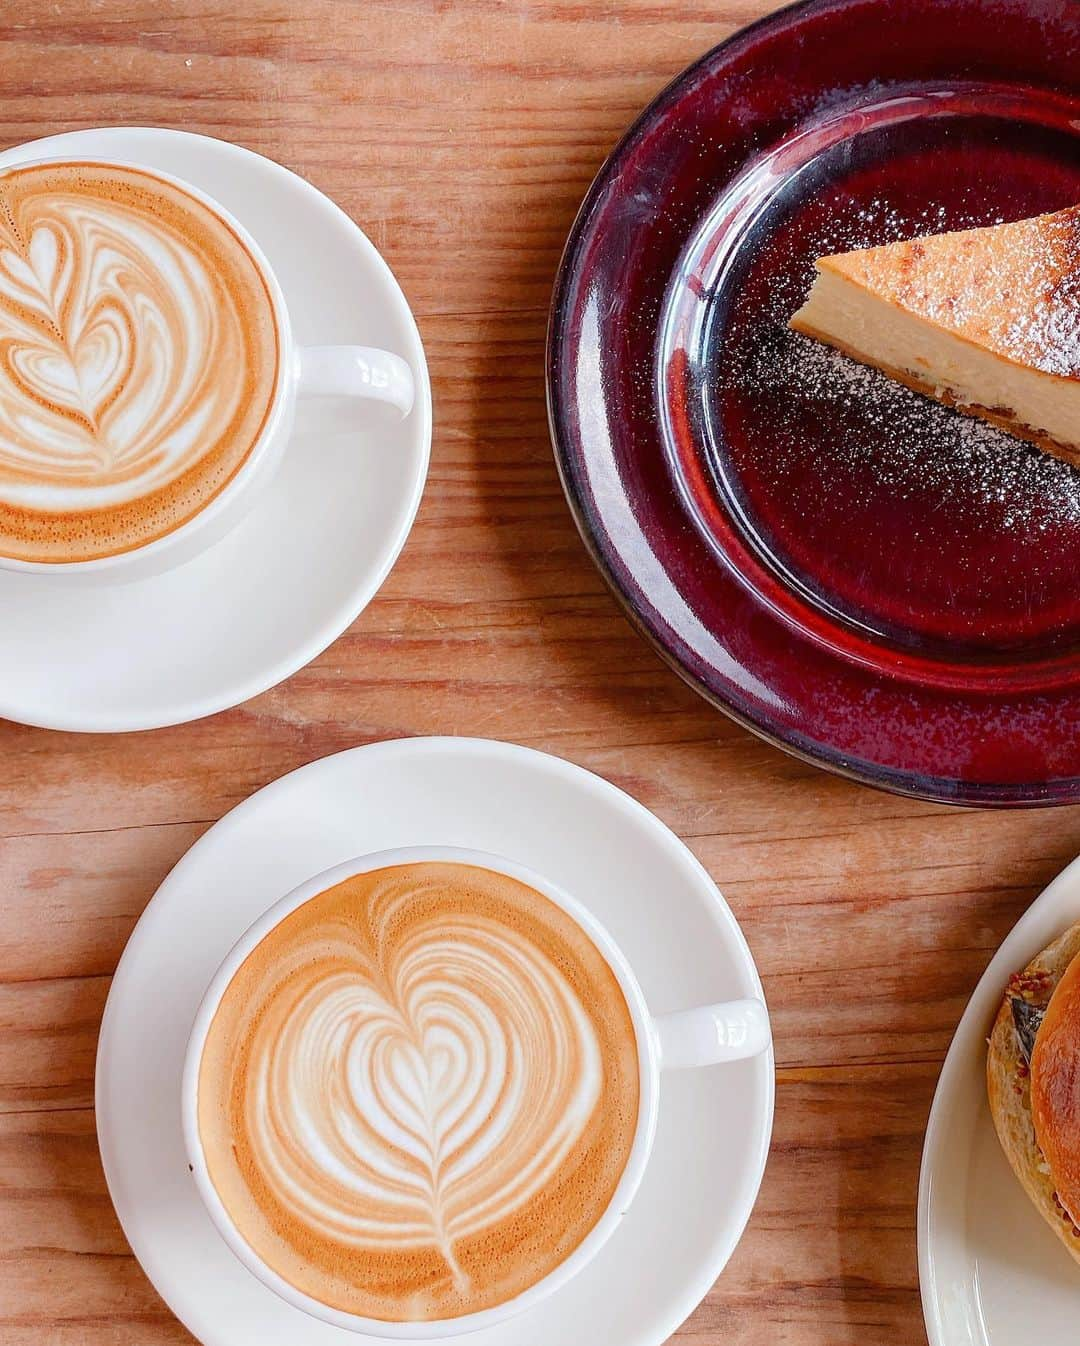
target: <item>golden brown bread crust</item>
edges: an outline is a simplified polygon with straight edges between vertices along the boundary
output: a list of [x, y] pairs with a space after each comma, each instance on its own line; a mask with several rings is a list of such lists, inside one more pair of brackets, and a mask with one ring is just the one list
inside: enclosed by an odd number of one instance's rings
[[1044, 1007], [1068, 966], [1080, 952], [1080, 924], [1076, 924], [1034, 959], [1023, 972], [1012, 977], [991, 1032], [987, 1062], [987, 1086], [991, 1112], [1000, 1142], [1014, 1172], [1030, 1199], [1076, 1260], [1080, 1263], [1080, 1235], [1058, 1201], [1051, 1172], [1036, 1142], [1031, 1110], [1030, 1075], [1016, 1034], [1011, 1003], [1014, 995]]
[[1080, 1226], [1080, 957], [1075, 957], [1062, 974], [1041, 1023], [1031, 1056], [1031, 1088], [1032, 1112], [1036, 1141], [1048, 1163], [1056, 1185], [1058, 1199], [1075, 1226]]
[[[1011, 416], [1007, 408], [988, 408], [959, 402], [945, 390], [938, 390], [930, 381], [922, 380], [910, 371], [883, 365], [873, 362], [873, 367], [881, 369], [888, 377], [912, 390], [950, 407], [959, 412], [990, 423], [1022, 440], [1035, 444], [1043, 450], [1075, 467], [1080, 467], [1080, 447], [1061, 444]], [[789, 323], [791, 329], [818, 340], [863, 364], [869, 363], [861, 353], [801, 320], [796, 316]]]

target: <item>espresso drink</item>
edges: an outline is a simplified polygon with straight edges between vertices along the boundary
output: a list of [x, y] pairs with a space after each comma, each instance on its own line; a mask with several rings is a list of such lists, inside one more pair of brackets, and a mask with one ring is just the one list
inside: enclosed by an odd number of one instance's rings
[[0, 174], [0, 556], [31, 561], [69, 562], [117, 554], [163, 536], [190, 519], [220, 492], [242, 466], [259, 436], [275, 396], [280, 356], [272, 300], [258, 265], [230, 226], [192, 194], [152, 173], [117, 166], [74, 162], [12, 168]]
[[198, 1123], [211, 1180], [236, 1227], [258, 1255], [294, 1287], [331, 1306], [375, 1319], [409, 1321], [451, 1318], [501, 1304], [551, 1272], [579, 1245], [605, 1211], [627, 1163], [638, 1120], [639, 1068], [634, 1026], [619, 982], [591, 940], [562, 909], [519, 880], [457, 863], [415, 863], [352, 878], [308, 901], [278, 925], [250, 954], [228, 986], [209, 1030], [198, 1075]]

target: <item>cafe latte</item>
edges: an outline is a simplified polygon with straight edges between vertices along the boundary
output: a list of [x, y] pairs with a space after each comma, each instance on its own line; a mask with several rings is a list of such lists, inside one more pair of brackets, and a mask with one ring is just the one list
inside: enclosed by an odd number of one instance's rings
[[237, 1230], [262, 1260], [295, 1288], [335, 1308], [386, 1322], [452, 1318], [499, 1305], [541, 1280], [572, 1253], [604, 1214], [627, 1164], [639, 1119], [639, 1065], [634, 1024], [618, 979], [587, 934], [563, 909], [521, 881], [479, 867], [446, 861], [391, 866], [338, 883], [287, 915], [249, 954], [224, 991], [205, 1041], [198, 1075], [197, 1126], [211, 1181]]
[[70, 162], [13, 167], [0, 174], [0, 556], [18, 560], [55, 563], [87, 560], [128, 551], [172, 532], [211, 502], [242, 467], [261, 434], [276, 396], [280, 357], [273, 304], [263, 273], [243, 241], [221, 216], [185, 188], [149, 172], [116, 165]]

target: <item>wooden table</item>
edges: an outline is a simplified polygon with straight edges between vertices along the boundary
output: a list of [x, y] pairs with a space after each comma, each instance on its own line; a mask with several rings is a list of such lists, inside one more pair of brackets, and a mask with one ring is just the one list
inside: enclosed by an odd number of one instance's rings
[[1001, 814], [955, 811], [877, 794], [794, 762], [705, 707], [634, 634], [585, 556], [552, 467], [543, 398], [543, 345], [550, 284], [564, 238], [587, 183], [634, 114], [689, 60], [768, 7], [757, 0], [304, 0], [22, 0], [0, 7], [0, 109], [5, 144], [61, 130], [113, 123], [163, 124], [229, 138], [281, 161], [330, 194], [363, 226], [393, 266], [418, 317], [434, 377], [436, 426], [431, 477], [414, 535], [381, 594], [344, 638], [286, 684], [235, 710], [186, 727], [128, 736], [74, 736], [0, 723], [0, 1346], [156, 1346], [190, 1341], [132, 1260], [110, 1205], [98, 1159], [92, 1106], [95, 1041], [111, 974], [138, 915], [174, 861], [227, 809], [283, 772], [346, 746], [400, 734], [461, 733], [515, 740], [571, 758], [628, 789], [683, 836], [722, 886], [753, 947], [773, 1010], [779, 1083], [773, 1152], [757, 1209], [731, 1265], [678, 1340], [745, 1346], [865, 1346], [923, 1341], [913, 1232], [920, 1142], [940, 1062], [965, 1000], [994, 948], [1037, 890], [1080, 849], [1080, 810]]

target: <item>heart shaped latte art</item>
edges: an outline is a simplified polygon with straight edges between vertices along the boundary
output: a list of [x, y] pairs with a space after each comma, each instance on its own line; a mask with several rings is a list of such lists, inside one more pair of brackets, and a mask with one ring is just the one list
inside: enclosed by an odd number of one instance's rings
[[0, 248], [0, 468], [16, 469], [35, 482], [34, 499], [47, 503], [50, 483], [102, 486], [135, 478], [144, 491], [177, 474], [200, 445], [197, 427], [232, 417], [239, 386], [224, 379], [215, 362], [238, 353], [224, 323], [213, 282], [199, 254], [179, 236], [114, 204], [57, 199], [50, 203], [48, 217], [39, 207], [26, 239]]
[[[636, 1122], [637, 1078], [635, 1036], [618, 982], [584, 932], [546, 898], [504, 876], [455, 865], [419, 865], [387, 870], [340, 885], [300, 908], [259, 946], [231, 984], [208, 1038], [200, 1084], [200, 1122], [214, 1180], [230, 1208], [257, 1206], [262, 1212], [250, 1237], [265, 1220], [305, 1259], [299, 1283], [321, 1262], [338, 1283], [328, 1298], [353, 1306], [358, 1282], [373, 1277], [381, 1300], [370, 1316], [386, 1316], [387, 1287], [400, 1286], [410, 1317], [461, 1313], [490, 1301], [502, 1278], [515, 1292], [565, 1256], [601, 1214], [625, 1163]], [[210, 1109], [224, 1082], [214, 1078], [226, 1066], [231, 1114], [225, 1121]], [[230, 1147], [216, 1162], [214, 1134]], [[243, 1175], [240, 1193], [230, 1168], [237, 1160]], [[288, 1255], [277, 1269], [289, 1274]]]
[[382, 965], [374, 968], [344, 943], [334, 950], [305, 951], [289, 979], [288, 1000], [266, 1015], [251, 1041], [247, 1122], [260, 1172], [291, 1216], [339, 1242], [375, 1245], [433, 1243], [442, 1249], [455, 1276], [460, 1274], [451, 1250], [456, 1239], [512, 1216], [549, 1182], [584, 1130], [600, 1096], [601, 1068], [596, 1032], [567, 984], [537, 950], [488, 920], [459, 917], [414, 934]]
[[277, 330], [266, 281], [250, 251], [224, 219], [178, 184], [121, 166], [72, 163], [9, 169], [0, 176], [0, 552], [26, 559], [73, 559], [130, 547], [177, 526], [221, 490], [242, 463], [264, 426], [277, 377]]

